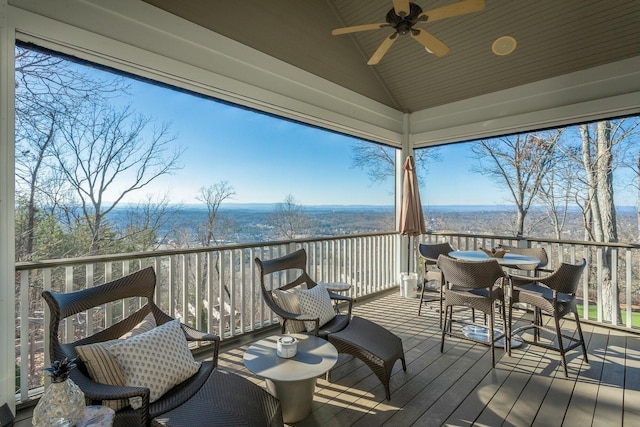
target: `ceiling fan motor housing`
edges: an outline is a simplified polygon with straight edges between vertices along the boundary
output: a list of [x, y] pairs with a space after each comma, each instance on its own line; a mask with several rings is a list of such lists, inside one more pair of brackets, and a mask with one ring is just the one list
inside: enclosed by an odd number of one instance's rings
[[408, 34], [412, 27], [417, 21], [418, 16], [423, 12], [422, 8], [418, 5], [414, 3], [409, 3], [410, 7], [409, 14], [403, 17], [396, 14], [394, 7], [387, 13], [386, 18], [387, 23], [396, 30], [399, 34], [404, 35]]

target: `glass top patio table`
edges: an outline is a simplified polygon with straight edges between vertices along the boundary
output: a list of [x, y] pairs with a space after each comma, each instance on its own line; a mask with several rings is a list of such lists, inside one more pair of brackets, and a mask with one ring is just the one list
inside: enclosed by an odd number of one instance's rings
[[541, 261], [536, 258], [518, 254], [512, 254], [508, 252], [501, 258], [495, 257], [491, 257], [484, 252], [478, 250], [476, 251], [453, 251], [448, 254], [450, 256], [457, 259], [469, 261], [484, 261], [490, 259], [495, 259], [499, 264], [507, 267], [511, 267], [527, 265], [538, 265]]

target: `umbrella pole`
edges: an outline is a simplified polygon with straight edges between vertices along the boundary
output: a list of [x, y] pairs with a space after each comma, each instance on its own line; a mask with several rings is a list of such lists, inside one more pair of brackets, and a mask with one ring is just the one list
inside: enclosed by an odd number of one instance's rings
[[408, 235], [408, 243], [407, 262], [407, 273], [410, 273], [411, 253], [411, 237], [412, 236]]

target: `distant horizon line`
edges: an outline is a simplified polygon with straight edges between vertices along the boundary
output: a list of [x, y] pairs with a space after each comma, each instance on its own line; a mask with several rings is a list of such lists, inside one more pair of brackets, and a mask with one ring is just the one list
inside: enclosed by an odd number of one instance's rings
[[[515, 209], [515, 205], [501, 204], [478, 205], [470, 204], [444, 204], [440, 205], [436, 204], [423, 205], [423, 209], [427, 210], [432, 209], [442, 210], [443, 209], [462, 209], [466, 211], [473, 209], [492, 210], [508, 210]], [[354, 209], [358, 208], [367, 209], [394, 209], [396, 205], [360, 204], [314, 204], [312, 205], [298, 204], [304, 208], [317, 209]], [[282, 204], [282, 202], [260, 202], [256, 203], [242, 202], [229, 202], [220, 204], [220, 209], [240, 209], [273, 208], [278, 205]], [[169, 205], [178, 206], [194, 209], [206, 209], [206, 205], [202, 203], [169, 203]], [[615, 208], [624, 209], [636, 209], [635, 205], [619, 205]], [[133, 203], [128, 202], [126, 203], [120, 203], [119, 206], [126, 207], [139, 205], [140, 203], [133, 202]], [[573, 210], [578, 208], [578, 205], [569, 207]], [[542, 205], [536, 205], [535, 208], [540, 208]]]

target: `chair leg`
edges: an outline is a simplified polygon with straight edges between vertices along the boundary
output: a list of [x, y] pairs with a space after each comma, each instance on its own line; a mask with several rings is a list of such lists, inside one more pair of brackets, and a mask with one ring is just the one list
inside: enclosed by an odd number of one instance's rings
[[581, 328], [581, 326], [578, 313], [574, 311], [574, 314], [576, 325], [581, 343], [582, 348], [583, 352], [583, 356], [586, 363], [589, 363], [587, 355], [586, 346]]
[[559, 351], [561, 355], [562, 363], [564, 369], [565, 377], [568, 377], [568, 370], [566, 361], [565, 350], [563, 343], [560, 326], [560, 319], [554, 312], [554, 318], [557, 338]]
[[423, 303], [425, 290], [426, 286], [426, 281], [423, 280], [423, 282], [420, 299], [419, 305], [418, 316], [420, 316]]
[[441, 353], [443, 353], [446, 330], [448, 325], [450, 326], [451, 321], [448, 317], [449, 311], [450, 306], [446, 305], [446, 311], [444, 317], [444, 324], [442, 330], [441, 346], [440, 349]]
[[[494, 318], [495, 306], [493, 302], [490, 307], [489, 330], [489, 341], [491, 349], [492, 361], [492, 367], [495, 368], [495, 328], [494, 330], [495, 325]], [[486, 323], [486, 312], [485, 314], [485, 325]]]
[[509, 357], [511, 357], [511, 350], [512, 318], [512, 306], [511, 301], [508, 306], [508, 319], [505, 323], [505, 328], [508, 327], [508, 332], [506, 336], [505, 337], [505, 349], [509, 349], [507, 351]]
[[439, 315], [440, 317], [440, 327], [442, 330], [443, 326], [443, 315], [444, 317], [443, 309], [444, 297], [443, 286], [441, 283], [440, 290], [440, 303], [439, 301], [440, 307]]
[[540, 336], [540, 332], [539, 327], [543, 326], [542, 325], [542, 322], [541, 311], [538, 307], [534, 308], [534, 319], [533, 321], [535, 326], [533, 330], [534, 338], [534, 343], [538, 343], [539, 338]]

